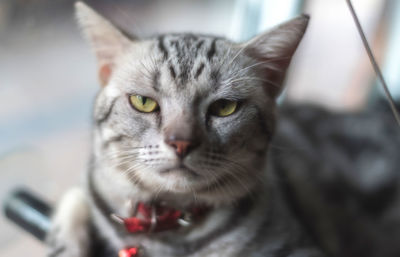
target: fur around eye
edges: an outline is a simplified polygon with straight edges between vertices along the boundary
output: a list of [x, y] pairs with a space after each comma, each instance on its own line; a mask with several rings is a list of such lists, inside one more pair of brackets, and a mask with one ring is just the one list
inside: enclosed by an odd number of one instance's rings
[[159, 106], [157, 102], [154, 99], [147, 97], [139, 95], [130, 95], [129, 98], [130, 103], [132, 107], [141, 112], [148, 113], [150, 113], [158, 110]]
[[211, 115], [219, 117], [224, 117], [229, 116], [236, 112], [238, 107], [238, 102], [225, 99], [220, 99], [211, 104], [210, 109], [210, 111], [209, 111]]

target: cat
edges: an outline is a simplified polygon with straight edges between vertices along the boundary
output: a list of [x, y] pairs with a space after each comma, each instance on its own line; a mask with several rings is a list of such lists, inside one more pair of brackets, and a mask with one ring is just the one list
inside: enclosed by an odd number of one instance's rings
[[291, 59], [305, 32], [310, 17], [303, 15], [288, 21], [243, 43], [235, 43], [222, 37], [186, 33], [166, 34], [143, 39], [139, 39], [119, 29], [85, 4], [79, 1], [76, 5], [77, 18], [97, 57], [99, 81], [102, 85], [95, 101], [93, 116], [93, 139], [91, 159], [84, 187], [72, 189], [64, 196], [52, 218], [52, 228], [47, 238], [50, 257], [118, 256], [200, 256], [204, 257], [219, 256], [326, 256], [291, 210], [275, 174], [269, 170], [268, 150], [275, 132], [276, 118], [276, 99], [282, 90], [282, 82]]

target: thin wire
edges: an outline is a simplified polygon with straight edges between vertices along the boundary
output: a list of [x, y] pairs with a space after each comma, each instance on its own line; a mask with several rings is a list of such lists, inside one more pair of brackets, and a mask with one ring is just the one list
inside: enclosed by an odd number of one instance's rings
[[352, 5], [351, 0], [346, 0], [352, 16], [355, 22], [358, 31], [362, 40], [364, 46], [366, 50], [371, 63], [376, 74], [385, 92], [386, 96], [396, 120], [398, 124], [400, 128], [400, 115], [396, 107], [392, 96], [385, 81], [380, 69], [372, 52], [360, 23], [358, 18]]

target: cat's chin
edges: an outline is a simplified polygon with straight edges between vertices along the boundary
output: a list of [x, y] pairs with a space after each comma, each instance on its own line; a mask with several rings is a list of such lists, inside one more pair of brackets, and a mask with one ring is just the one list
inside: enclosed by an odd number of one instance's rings
[[159, 181], [162, 186], [165, 190], [169, 192], [180, 193], [192, 193], [194, 184], [196, 184], [195, 180], [199, 180], [200, 175], [193, 170], [184, 166], [176, 167], [165, 169], [158, 172], [157, 176], [159, 176]]
[[200, 176], [197, 172], [192, 169], [191, 169], [184, 165], [181, 165], [179, 166], [162, 170], [159, 172], [161, 176], [185, 176], [194, 177], [198, 177]]

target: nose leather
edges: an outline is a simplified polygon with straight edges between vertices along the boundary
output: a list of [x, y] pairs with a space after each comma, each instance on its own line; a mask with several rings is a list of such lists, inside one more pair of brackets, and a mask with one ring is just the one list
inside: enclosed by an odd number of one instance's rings
[[180, 116], [173, 119], [165, 120], [163, 126], [164, 142], [168, 145], [174, 149], [177, 156], [182, 159], [191, 151], [195, 148], [200, 145], [201, 137], [197, 128], [198, 127], [194, 118], [185, 116], [183, 111]]
[[183, 140], [167, 140], [167, 144], [175, 148], [176, 153], [179, 157], [183, 157], [187, 154], [189, 150], [192, 146], [193, 145], [191, 141]]

